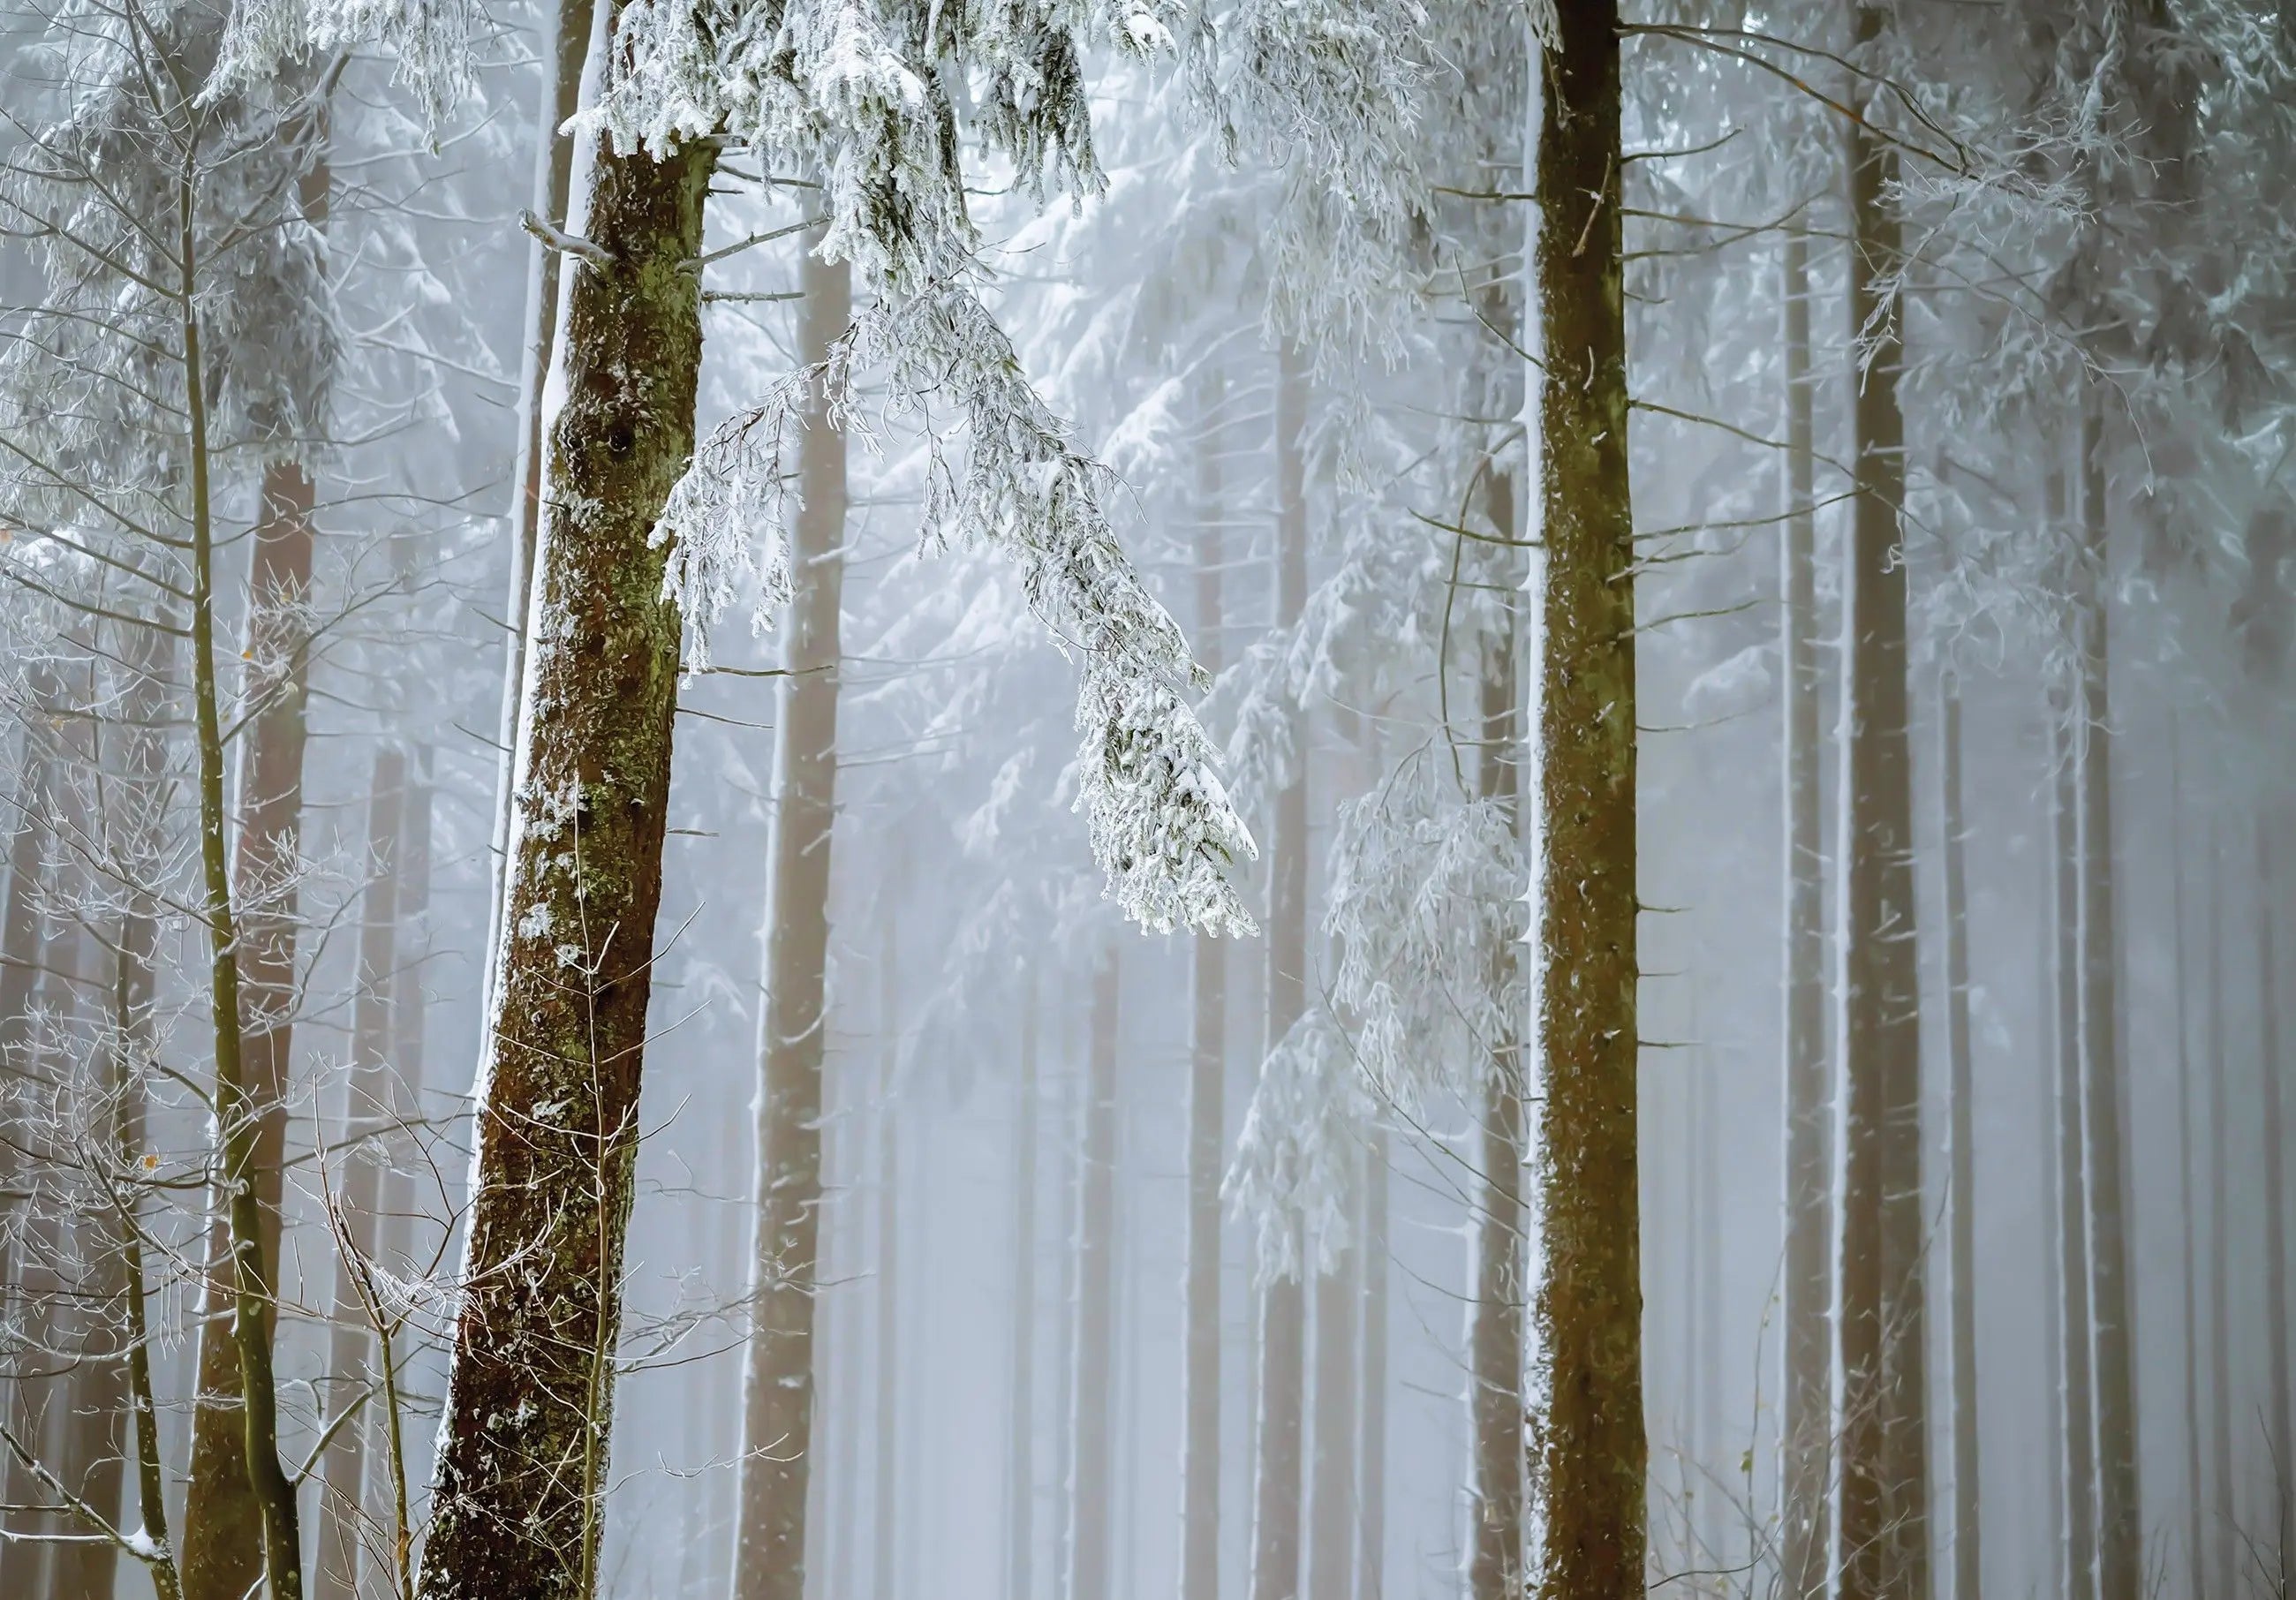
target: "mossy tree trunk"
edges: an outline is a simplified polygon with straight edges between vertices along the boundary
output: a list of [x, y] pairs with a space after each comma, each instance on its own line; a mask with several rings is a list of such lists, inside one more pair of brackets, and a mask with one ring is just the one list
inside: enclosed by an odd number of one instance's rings
[[1541, 1510], [1539, 1548], [1527, 1554], [1525, 1592], [1545, 1600], [1639, 1600], [1645, 1589], [1647, 1448], [1643, 1411], [1636, 1112], [1637, 1032], [1636, 635], [1622, 258], [1620, 17], [1615, 3], [1558, 6], [1555, 37], [1544, 50], [1535, 180], [1544, 211], [1533, 257], [1534, 295], [1546, 365], [1537, 408], [1541, 477], [1537, 823], [1535, 1014], [1541, 1030], [1533, 1166], [1541, 1273], [1532, 1306], [1541, 1402], [1531, 1420], [1530, 1493]]
[[650, 537], [668, 491], [692, 455], [701, 339], [696, 260], [714, 147], [682, 144], [663, 160], [615, 153], [600, 141], [576, 227], [606, 254], [570, 264], [558, 373], [565, 398], [548, 433], [545, 527], [537, 561], [512, 840], [478, 1105], [476, 1174], [429, 1536], [419, 1588], [426, 1600], [588, 1600], [596, 1585], [624, 1252], [632, 1183], [681, 639], [678, 614], [662, 593], [665, 553]]

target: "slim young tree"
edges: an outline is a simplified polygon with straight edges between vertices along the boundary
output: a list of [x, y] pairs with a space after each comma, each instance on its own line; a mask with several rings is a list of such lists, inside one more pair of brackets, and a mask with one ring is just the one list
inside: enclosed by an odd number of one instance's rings
[[2060, 1407], [2064, 1435], [2065, 1574], [2068, 1600], [2093, 1600], [2096, 1594], [2095, 1439], [2091, 1392], [2090, 1323], [2086, 1188], [2088, 1179], [2083, 1136], [2079, 990], [2078, 789], [2071, 735], [2070, 696], [2059, 688], [2051, 693], [2054, 906], [2053, 909], [2056, 1060], [2055, 1110], [2058, 1183], [2058, 1292], [2062, 1309]]
[[[798, 460], [801, 505], [794, 522], [791, 557], [799, 577], [784, 639], [777, 722], [775, 808], [765, 934], [765, 1005], [760, 1024], [751, 1301], [756, 1322], [748, 1346], [735, 1576], [736, 1600], [802, 1600], [807, 1566], [807, 1507], [816, 1448], [814, 1336], [820, 1256], [822, 1073], [826, 1034], [825, 990], [835, 799], [841, 595], [847, 503], [845, 443], [823, 383], [809, 404]], [[849, 269], [807, 252], [800, 322], [800, 358], [808, 368], [820, 367], [851, 318]]]
[[1939, 687], [1939, 769], [1944, 893], [1939, 911], [1945, 927], [1947, 1051], [1948, 1076], [1950, 1190], [1949, 1194], [1951, 1450], [1954, 1497], [1953, 1545], [1954, 1600], [1980, 1600], [1981, 1509], [1975, 1311], [1973, 1127], [1967, 915], [1964, 861], [1961, 695], [1957, 674], [1948, 667]]
[[1620, 12], [1607, 1], [1559, 7], [1534, 63], [1540, 91], [1534, 169], [1542, 209], [1530, 275], [1545, 365], [1536, 389], [1542, 560], [1532, 589], [1538, 615], [1534, 960], [1533, 997], [1540, 1066], [1533, 1168], [1540, 1275], [1532, 1305], [1532, 1348], [1539, 1352], [1529, 1489], [1542, 1514], [1537, 1550], [1526, 1552], [1525, 1592], [1544, 1600], [1634, 1600], [1644, 1594], [1646, 1464], [1641, 1378], [1641, 1301], [1636, 1086], [1638, 1056], [1634, 556], [1628, 452], [1628, 402], [1623, 267]]

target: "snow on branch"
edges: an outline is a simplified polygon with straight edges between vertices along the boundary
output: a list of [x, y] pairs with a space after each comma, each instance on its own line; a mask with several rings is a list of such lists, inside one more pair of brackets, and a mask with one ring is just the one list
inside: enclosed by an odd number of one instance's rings
[[1327, 1009], [1313, 1005], [1293, 1022], [1266, 1058], [1221, 1193], [1231, 1212], [1256, 1226], [1259, 1282], [1299, 1278], [1311, 1259], [1317, 1271], [1330, 1271], [1349, 1243], [1348, 1196], [1357, 1139], [1371, 1109], [1352, 1066], [1349, 1041]]

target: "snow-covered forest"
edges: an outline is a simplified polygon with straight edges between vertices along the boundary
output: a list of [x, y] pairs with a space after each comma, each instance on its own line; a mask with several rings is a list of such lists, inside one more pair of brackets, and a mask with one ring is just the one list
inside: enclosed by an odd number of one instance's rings
[[2290, 1276], [2296, 908], [2296, 9], [2255, 0], [0, 0], [0, 1600], [2285, 1600], [2296, 1574]]

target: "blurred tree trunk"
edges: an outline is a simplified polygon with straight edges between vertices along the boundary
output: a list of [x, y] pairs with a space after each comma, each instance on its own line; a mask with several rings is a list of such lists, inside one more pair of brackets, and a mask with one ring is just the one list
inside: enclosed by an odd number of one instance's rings
[[[1221, 1181], [1224, 1173], [1227, 946], [1218, 939], [1198, 936], [1192, 944], [1192, 1027], [1186, 1165], [1188, 1191], [1183, 1394], [1181, 1600], [1219, 1600], [1219, 1538], [1221, 1398]], [[1225, 496], [1219, 454], [1226, 441], [1220, 423], [1226, 396], [1225, 382], [1217, 373], [1206, 381], [1195, 458], [1195, 649], [1205, 671], [1217, 675], [1222, 664]]]
[[2223, 842], [2213, 814], [2209, 831], [2208, 931], [2210, 1073], [2209, 1096], [2210, 1292], [2211, 1431], [2215, 1471], [2215, 1587], [2203, 1592], [2230, 1596], [2235, 1592], [2241, 1560], [2233, 1460], [2232, 1371], [2229, 1350], [2230, 1256], [2233, 1236], [2229, 1223], [2227, 1169], [2229, 1161], [2228, 1066], [2223, 940], [2224, 904]]
[[548, 431], [548, 497], [536, 564], [534, 613], [563, 620], [530, 641], [512, 842], [484, 1038], [468, 1242], [421, 1587], [425, 1600], [587, 1600], [594, 1591], [631, 1187], [681, 641], [680, 616], [662, 592], [666, 552], [651, 536], [668, 492], [692, 455], [701, 341], [697, 276], [684, 266], [699, 256], [714, 144], [688, 142], [661, 159], [615, 153], [602, 135], [595, 137], [578, 229], [604, 254], [570, 266], [554, 384], [565, 397]]
[[427, 1268], [425, 1228], [416, 1226], [436, 1188], [425, 1182], [422, 1169], [431, 1148], [421, 1128], [427, 1003], [424, 989], [432, 850], [434, 752], [429, 744], [417, 744], [410, 751], [398, 850], [394, 860], [397, 937], [390, 1002], [392, 1073], [390, 1079], [395, 1158], [387, 1167], [385, 1207], [381, 1233], [385, 1266], [393, 1272], [411, 1274]]
[[1083, 1169], [1077, 1158], [1082, 1136], [1078, 1124], [1088, 1087], [1089, 1068], [1081, 1066], [1075, 1076], [1077, 1104], [1064, 1108], [1055, 1121], [1062, 1136], [1051, 1143], [1060, 1166], [1054, 1183], [1057, 1211], [1070, 1225], [1058, 1257], [1059, 1273], [1054, 1297], [1058, 1345], [1056, 1351], [1057, 1395], [1056, 1424], [1052, 1431], [1054, 1456], [1052, 1474], [1055, 1522], [1052, 1540], [1054, 1600], [1070, 1600], [1068, 1554], [1074, 1542], [1076, 1510], [1070, 1482], [1074, 1462], [1078, 1322], [1076, 1301], [1083, 1245], [1073, 1227], [1082, 1207]]
[[1525, 1592], [1542, 1600], [1639, 1600], [1645, 1591], [1647, 1447], [1643, 1413], [1636, 1087], [1638, 1053], [1634, 554], [1628, 451], [1628, 406], [1622, 260], [1620, 16], [1615, 1], [1556, 8], [1557, 34], [1538, 64], [1541, 90], [1535, 189], [1547, 197], [1534, 250], [1537, 317], [1547, 357], [1538, 407], [1543, 559], [1539, 578], [1538, 877], [1533, 889], [1542, 1080], [1538, 1086], [1538, 1282], [1531, 1336], [1546, 1364], [1545, 1408], [1531, 1419], [1530, 1496], [1541, 1510], [1540, 1542], [1526, 1572]]
[[[799, 437], [800, 500], [790, 554], [796, 588], [784, 634], [777, 726], [771, 874], [767, 892], [750, 1294], [754, 1325], [748, 1342], [734, 1600], [805, 1600], [808, 1493], [815, 1449], [815, 1331], [822, 1196], [820, 1131], [836, 774], [841, 593], [848, 494], [845, 439], [832, 423], [825, 379], [810, 386]], [[824, 363], [851, 318], [849, 265], [821, 263], [808, 250], [802, 253], [799, 362], [807, 367]]]
[[2062, 1412], [2064, 1427], [2065, 1539], [2066, 1593], [2070, 1600], [2095, 1600], [2095, 1483], [2091, 1384], [2086, 1188], [2080, 1065], [2079, 797], [2069, 700], [2060, 690], [2052, 694], [2053, 765], [2055, 772], [2054, 815], [2057, 1162], [2059, 1179], [2059, 1289], [2062, 1309]]
[[[1907, 604], [1902, 532], [1905, 433], [1898, 391], [1903, 357], [1899, 308], [1886, 282], [1901, 267], [1901, 230], [1891, 190], [1898, 170], [1895, 145], [1861, 121], [1849, 124], [1850, 328], [1862, 351], [1853, 414], [1857, 484], [1845, 583], [1842, 982], [1845, 1102], [1839, 1322], [1842, 1419], [1841, 1426], [1840, 1600], [1926, 1600], [1930, 1593], [1923, 1195], [1921, 1158], [1919, 1004], [1908, 732]], [[1856, 38], [1869, 46], [1884, 28], [1882, 11], [1864, 4], [1856, 10]]]
[[[1260, 1337], [1250, 1600], [1295, 1600], [1300, 1596], [1306, 1311], [1303, 1276], [1270, 1272], [1261, 1264]], [[1265, 1052], [1273, 1052], [1306, 1009], [1308, 849], [1307, 720], [1298, 706], [1289, 710], [1292, 761], [1284, 784], [1274, 799], [1267, 942]], [[1276, 521], [1274, 628], [1279, 635], [1296, 625], [1306, 605], [1308, 576], [1304, 441], [1310, 383], [1304, 352], [1287, 341], [1278, 352], [1274, 414]]]
[[1811, 1600], [1825, 1589], [1831, 1420], [1832, 1112], [1826, 1041], [1820, 781], [1820, 673], [1816, 646], [1814, 433], [1807, 235], [1798, 228], [1787, 234], [1784, 249], [1787, 508], [1781, 566], [1786, 874], [1784, 919], [1785, 1228], [1781, 1554], [1783, 1600]]
[[[2037, 855], [2041, 881], [2036, 887], [2037, 929], [2033, 998], [2042, 1053], [2038, 1065], [2046, 1092], [2041, 1143], [2042, 1195], [2054, 1214], [2059, 1210], [2062, 1186], [2054, 1086], [2061, 1048], [2059, 1041], [2055, 892], [2058, 870], [2053, 819], [2045, 819], [2051, 832], [2042, 834]], [[2058, 1284], [2046, 1282], [2041, 1294], [2044, 1350], [2042, 1372], [2049, 1403], [2044, 1439], [2048, 1520], [2043, 1532], [2041, 1593], [2067, 1597], [2070, 1592], [2065, 1554], [2067, 1544], [2066, 1421], [2060, 1399], [2064, 1391], [2064, 1309]], [[2050, 1277], [2062, 1271], [2057, 1248], [2057, 1216], [2050, 1215], [2043, 1235]]]
[[1118, 1136], [1116, 1071], [1119, 1040], [1119, 962], [1112, 948], [1097, 956], [1093, 980], [1088, 1068], [1082, 1128], [1078, 1211], [1077, 1342], [1070, 1425], [1074, 1438], [1070, 1488], [1073, 1504], [1066, 1600], [1108, 1600], [1111, 1563], [1112, 1461], [1116, 1444], [1109, 1432], [1115, 1397], [1116, 1196], [1114, 1181]]
[[2267, 1357], [2269, 1412], [2264, 1424], [2273, 1499], [2267, 1530], [2258, 1537], [2277, 1542], [2296, 1524], [2290, 1500], [2296, 1492], [2296, 1457], [2292, 1457], [2291, 1376], [2285, 1169], [2287, 1155], [2282, 1094], [2279, 1024], [2279, 986], [2282, 977], [2276, 942], [2276, 864], [2268, 800], [2254, 823], [2259, 1012], [2260, 1128], [2264, 1148], [2265, 1337]]
[[1358, 1547], [1356, 1600], [1382, 1600], [1385, 1558], [1389, 1284], [1388, 1246], [1390, 1203], [1389, 1145], [1385, 1130], [1374, 1128], [1365, 1157], [1361, 1237], [1363, 1256], [1362, 1414], [1359, 1438]]
[[[1468, 1579], [1471, 1600], [1508, 1600], [1521, 1590], [1523, 1572], [1523, 1413], [1524, 1217], [1522, 1198], [1525, 1123], [1522, 1042], [1511, 1024], [1490, 1046], [1480, 1079], [1476, 1264], [1471, 1325], [1470, 1420], [1475, 1507]], [[1479, 665], [1480, 735], [1477, 775], [1478, 798], [1499, 807], [1511, 836], [1518, 831], [1521, 768], [1514, 587], [1521, 581], [1516, 562], [1493, 562], [1502, 620], [1481, 651]], [[1488, 478], [1486, 513], [1496, 537], [1520, 537], [1513, 477], [1494, 469]], [[1491, 993], [1510, 994], [1518, 982], [1515, 943], [1508, 936], [1489, 951]]]
[[2182, 796], [2180, 745], [2173, 716], [2169, 730], [2170, 792], [2169, 825], [2171, 877], [2178, 1151], [2178, 1172], [2182, 1259], [2183, 1364], [2186, 1483], [2185, 1525], [2188, 1581], [2194, 1597], [2208, 1595], [2202, 1466], [2204, 1415], [2201, 1401], [2197, 1198], [2192, 1156], [2194, 1078], [2186, 992], [2188, 982], [2185, 813]]
[[2101, 1600], [2138, 1600], [2145, 1580], [2133, 1359], [2133, 1300], [2128, 1265], [2122, 1071], [2118, 1034], [2118, 925], [2114, 905], [2115, 852], [2112, 798], [2112, 722], [2106, 587], [2108, 537], [2102, 382], [2091, 381], [2085, 390], [2080, 409], [2079, 459], [2086, 587], [2081, 619], [2079, 726], [2084, 737], [2079, 761], [2082, 878], [2080, 927], [2090, 1248], [2098, 1484], [2098, 1578]]
[[[1312, 1600], [1352, 1600], [1354, 1583], [1356, 1484], [1357, 1317], [1359, 1299], [1358, 1255], [1352, 1246], [1316, 1279], [1315, 1333], [1316, 1381], [1308, 1589]], [[1352, 1209], [1351, 1193], [1340, 1202]]]
[[1039, 1014], [1037, 968], [1031, 964], [1024, 973], [1013, 1142], [1015, 1179], [1011, 1368], [1008, 1379], [1008, 1506], [1006, 1589], [1009, 1600], [1031, 1600], [1034, 1593], [1035, 1410], [1039, 1095], [1037, 1058]]
[[899, 1329], [900, 1236], [900, 1132], [898, 1078], [900, 1045], [898, 933], [889, 919], [883, 931], [880, 967], [880, 1020], [882, 1031], [878, 1113], [876, 1281], [876, 1350], [873, 1504], [875, 1522], [873, 1576], [877, 1600], [898, 1600], [901, 1465], [898, 1446], [900, 1347]]
[[[501, 710], [487, 949], [494, 949], [499, 934], [513, 809], [512, 784], [535, 560], [542, 522], [545, 421], [543, 398], [553, 362], [560, 306], [561, 253], [537, 238], [529, 242], [524, 348], [519, 392], [505, 627], [505, 673]], [[557, 0], [545, 6], [531, 203], [535, 214], [562, 228], [568, 218], [574, 142], [565, 125], [580, 109], [581, 79], [594, 21], [594, 0]], [[483, 984], [492, 981], [491, 963], [481, 967]], [[482, 1016], [489, 996], [481, 994]]]
[[[390, 1085], [394, 975], [397, 969], [398, 869], [402, 849], [407, 765], [403, 749], [386, 742], [376, 748], [370, 775], [367, 857], [373, 874], [362, 894], [357, 986], [353, 1006], [351, 1065], [342, 1116], [324, 1177], [331, 1184], [349, 1248], [371, 1261], [379, 1257], [389, 1136], [398, 1100]], [[367, 1392], [380, 1377], [373, 1351], [376, 1338], [359, 1293], [354, 1261], [338, 1259], [324, 1382], [320, 1392], [330, 1419], [357, 1404], [365, 1415], [339, 1430], [324, 1452], [319, 1540], [312, 1586], [317, 1600], [357, 1600], [362, 1547], [372, 1522], [366, 1481], [365, 1416], [379, 1413], [383, 1401]]]
[[1949, 1213], [1954, 1583], [1953, 1600], [1979, 1600], [1981, 1594], [1981, 1520], [1975, 1305], [1972, 1082], [1963, 780], [1962, 702], [1957, 674], [1948, 667], [1941, 683], [1939, 734], [1946, 972], [1946, 1005], [1950, 1177]]

